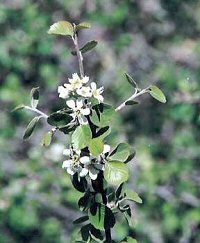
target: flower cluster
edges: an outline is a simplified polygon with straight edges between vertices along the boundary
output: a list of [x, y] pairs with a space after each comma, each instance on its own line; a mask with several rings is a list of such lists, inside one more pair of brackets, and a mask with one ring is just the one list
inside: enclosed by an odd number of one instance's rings
[[86, 156], [84, 155], [82, 156], [81, 150], [74, 150], [72, 147], [63, 151], [63, 155], [67, 156], [68, 159], [63, 162], [62, 167], [64, 169], [71, 175], [73, 175], [77, 172], [81, 178], [82, 177], [89, 176], [92, 180], [96, 180], [99, 172], [100, 170], [104, 170], [105, 167], [106, 157], [110, 151], [110, 146], [108, 145], [104, 145], [104, 149], [102, 153], [96, 158], [89, 154]]
[[[68, 107], [73, 110], [72, 111], [71, 116], [72, 116], [74, 121], [76, 121], [76, 120], [81, 124], [88, 124], [87, 120], [85, 116], [89, 115], [90, 114], [90, 110], [87, 106], [84, 100], [92, 97], [98, 100], [99, 103], [104, 101], [102, 100], [104, 99], [102, 95], [103, 91], [103, 87], [97, 88], [96, 82], [92, 82], [89, 86], [83, 86], [89, 82], [89, 77], [86, 76], [82, 78], [80, 78], [78, 74], [74, 73], [71, 80], [69, 77], [69, 83], [65, 83], [63, 86], [59, 86], [58, 89], [59, 97], [65, 99], [68, 99], [66, 103]], [[67, 98], [76, 98], [75, 102], [73, 99], [69, 99]]]
[[69, 83], [66, 84], [66, 82], [63, 86], [59, 86], [58, 89], [59, 97], [65, 99], [69, 98], [71, 95], [73, 96], [77, 95], [81, 97], [82, 98], [88, 98], [92, 97], [96, 98], [99, 102], [103, 102], [103, 98], [102, 94], [104, 89], [102, 88], [104, 87], [97, 88], [97, 86], [95, 82], [93, 82], [89, 85], [91, 86], [83, 86], [89, 82], [89, 77], [86, 76], [82, 78], [81, 79], [77, 73], [75, 73], [72, 75], [72, 79], [69, 78]]

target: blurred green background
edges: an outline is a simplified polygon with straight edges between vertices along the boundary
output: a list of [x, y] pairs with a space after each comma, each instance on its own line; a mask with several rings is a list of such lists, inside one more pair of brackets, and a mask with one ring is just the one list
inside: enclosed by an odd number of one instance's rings
[[131, 229], [122, 221], [114, 227], [113, 234], [117, 241], [123, 239], [128, 233], [136, 238], [141, 243], [200, 243], [200, 121], [199, 117], [200, 97], [200, 1], [196, 0], [62, 0], [0, 0], [0, 6], [0, 173], [0, 243], [62, 243], [71, 242], [70, 237], [77, 234], [71, 222], [79, 216], [76, 204], [80, 195], [72, 187], [68, 176], [62, 169], [62, 149], [68, 145], [68, 138], [58, 133], [51, 148], [46, 149], [40, 145], [43, 134], [49, 129], [48, 124], [42, 123], [28, 142], [22, 140], [24, 128], [34, 114], [27, 112], [9, 113], [15, 106], [21, 103], [28, 104], [30, 88], [39, 86], [42, 94], [39, 108], [47, 113], [62, 105], [57, 93], [57, 86], [67, 81], [73, 72], [77, 72], [77, 60], [69, 54], [73, 45], [63, 37], [50, 36], [46, 33], [50, 25], [59, 20], [67, 20], [77, 23], [84, 21], [91, 22], [93, 28], [81, 32], [79, 36], [82, 45], [87, 41], [95, 39], [100, 43], [96, 49], [83, 57], [86, 73], [93, 80], [105, 86], [106, 101], [116, 106], [132, 93], [131, 87], [125, 80], [123, 71], [131, 73], [142, 88], [154, 83], [163, 89], [169, 101], [165, 105], [157, 102], [147, 95], [140, 98], [141, 105], [123, 110], [113, 129], [112, 142], [127, 141], [135, 147], [137, 152], [130, 169], [132, 174], [129, 187], [138, 192], [143, 199], [143, 205], [133, 205], [135, 227]]

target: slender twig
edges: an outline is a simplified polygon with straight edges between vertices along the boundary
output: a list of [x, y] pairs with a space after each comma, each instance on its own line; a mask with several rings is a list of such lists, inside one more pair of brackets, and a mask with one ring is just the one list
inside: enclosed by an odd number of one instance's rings
[[136, 89], [136, 92], [121, 104], [114, 110], [118, 111], [125, 107], [126, 106], [126, 102], [128, 101], [132, 101], [133, 100], [137, 97], [145, 93], [148, 93], [149, 91], [148, 88], [144, 89], [138, 92]]
[[84, 76], [83, 59], [82, 54], [79, 48], [78, 39], [77, 34], [75, 34], [74, 37], [72, 37], [73, 42], [75, 46], [75, 48], [78, 60], [79, 67], [80, 73], [81, 78], [85, 77]]
[[35, 112], [41, 115], [41, 117], [43, 117], [47, 119], [48, 117], [48, 115], [47, 115], [41, 111], [35, 108], [29, 107], [30, 106], [25, 106], [24, 108], [31, 111]]

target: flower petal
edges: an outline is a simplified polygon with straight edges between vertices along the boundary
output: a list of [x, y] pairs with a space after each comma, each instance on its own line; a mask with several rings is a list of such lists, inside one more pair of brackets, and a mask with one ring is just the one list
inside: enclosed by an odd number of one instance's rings
[[80, 162], [83, 164], [89, 164], [90, 162], [90, 158], [88, 156], [84, 156], [80, 158]]
[[83, 101], [81, 100], [77, 100], [76, 102], [76, 106], [78, 110], [82, 108], [83, 106]]
[[63, 169], [68, 168], [72, 165], [72, 160], [66, 160], [64, 161], [63, 162], [62, 167]]
[[110, 145], [105, 144], [103, 150], [103, 154], [108, 153], [109, 153], [111, 149]]
[[69, 107], [74, 110], [76, 106], [75, 103], [75, 101], [73, 100], [68, 100], [66, 103], [68, 107]]
[[81, 114], [85, 115], [89, 115], [90, 113], [90, 109], [88, 108], [84, 108], [80, 110]]
[[88, 169], [87, 168], [83, 168], [80, 173], [80, 175], [79, 173], [80, 177], [85, 177], [88, 173]]
[[82, 79], [82, 83], [87, 83], [89, 81], [89, 77], [88, 76], [84, 76]]
[[92, 180], [96, 180], [98, 175], [98, 173], [99, 171], [94, 168], [90, 168], [89, 171], [89, 175]]
[[69, 149], [64, 149], [63, 151], [63, 155], [69, 156], [71, 154], [71, 150]]
[[97, 86], [95, 82], [92, 82], [91, 85], [92, 91], [96, 90]]
[[68, 169], [67, 167], [67, 171], [70, 175], [74, 175], [75, 173], [74, 169], [73, 171], [70, 167]]

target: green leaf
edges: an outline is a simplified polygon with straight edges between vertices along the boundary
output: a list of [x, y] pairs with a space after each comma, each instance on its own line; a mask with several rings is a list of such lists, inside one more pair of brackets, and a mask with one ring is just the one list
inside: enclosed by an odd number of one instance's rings
[[52, 131], [48, 131], [50, 132], [47, 132], [44, 136], [42, 140], [42, 145], [47, 147], [48, 146], [51, 144], [53, 134]]
[[80, 50], [82, 53], [85, 53], [91, 50], [96, 47], [96, 46], [98, 43], [98, 42], [94, 40], [92, 41], [91, 41], [85, 44]]
[[116, 161], [111, 161], [106, 163], [104, 174], [105, 180], [109, 183], [113, 185], [118, 185], [128, 180], [129, 174], [128, 168], [127, 165], [122, 162]]
[[135, 222], [131, 213], [131, 210], [129, 204], [128, 207], [123, 213], [126, 219], [129, 226], [129, 227], [133, 228], [135, 224]]
[[90, 208], [88, 213], [89, 219], [92, 225], [97, 229], [102, 230], [106, 229], [111, 228], [114, 226], [115, 222], [115, 218], [111, 210], [106, 206], [102, 204], [98, 203], [94, 203]]
[[66, 21], [59, 21], [50, 26], [50, 28], [47, 33], [50, 34], [62, 35], [67, 36], [73, 36], [74, 34], [74, 30], [73, 26], [70, 22]]
[[77, 225], [75, 224], [80, 224], [88, 220], [90, 218], [87, 216], [83, 216], [73, 221], [73, 224]]
[[121, 195], [124, 190], [124, 183], [120, 184], [120, 185], [117, 189], [115, 193], [117, 199], [119, 200], [121, 197]]
[[125, 73], [126, 78], [127, 80], [134, 88], [138, 88], [137, 84], [131, 76], [127, 73]]
[[77, 124], [73, 122], [66, 125], [62, 126], [59, 126], [59, 131], [63, 132], [64, 134], [68, 134], [73, 131], [75, 130]]
[[131, 237], [125, 237], [127, 238], [120, 242], [123, 243], [138, 243], [137, 240], [136, 240]]
[[125, 105], [129, 106], [130, 105], [136, 105], [140, 103], [137, 101], [129, 100], [125, 102]]
[[82, 149], [87, 146], [88, 146], [88, 143], [89, 145], [91, 138], [92, 140], [92, 134], [89, 126], [87, 125], [82, 125], [78, 127], [77, 127], [75, 131], [73, 132], [72, 137], [72, 143], [75, 149]]
[[38, 104], [39, 98], [39, 87], [35, 87], [37, 88], [32, 88], [31, 93], [30, 91], [31, 101], [31, 106], [32, 108], [36, 108]]
[[39, 116], [34, 118], [33, 118], [28, 125], [24, 134], [23, 139], [25, 139], [29, 138], [32, 134], [40, 118]]
[[81, 227], [81, 234], [83, 241], [80, 241], [82, 242], [85, 241], [83, 242], [88, 242], [88, 240], [90, 236], [90, 231], [92, 227], [92, 225], [90, 224], [88, 224]]
[[166, 103], [166, 98], [164, 94], [157, 86], [153, 85], [151, 86], [150, 86], [149, 90], [150, 90], [149, 92], [151, 96], [162, 103]]
[[[96, 47], [96, 46], [98, 43], [98, 42], [94, 40], [92, 41], [91, 41], [87, 43], [81, 48], [80, 49], [81, 52], [84, 53], [85, 53], [91, 50]], [[71, 51], [71, 54], [75, 56], [76, 55], [77, 55], [76, 51]]]
[[10, 112], [13, 112], [21, 110], [25, 108], [25, 105], [23, 104], [21, 104], [17, 106]]
[[111, 106], [107, 104], [102, 103], [98, 105], [95, 105], [93, 108], [91, 119], [92, 123], [99, 127], [105, 127], [109, 125], [114, 118], [116, 114], [116, 113], [115, 109]]
[[110, 134], [111, 130], [112, 129], [108, 126], [101, 128], [97, 131], [96, 137], [97, 136], [99, 139], [100, 137], [103, 141], [104, 139], [105, 138]]
[[126, 194], [126, 197], [124, 197], [128, 200], [130, 200], [138, 203], [142, 203], [142, 200], [136, 192], [129, 190], [127, 190], [125, 194]]
[[62, 127], [67, 125], [71, 122], [73, 118], [68, 114], [63, 112], [54, 112], [56, 113], [52, 113], [47, 119], [47, 122], [51, 125], [57, 127]]
[[89, 145], [89, 150], [93, 156], [97, 156], [101, 154], [103, 151], [104, 146], [103, 142], [101, 138], [97, 137], [98, 138], [94, 138], [90, 140]]
[[79, 179], [78, 173], [76, 173], [73, 175], [72, 184], [76, 190], [80, 191], [81, 192], [85, 192], [86, 190], [85, 186], [86, 182], [85, 184], [86, 181], [84, 177], [80, 177]]
[[92, 202], [93, 196], [86, 192], [83, 197], [80, 198], [78, 202], [78, 205], [81, 211], [85, 211], [91, 206]]
[[109, 157], [110, 160], [114, 160], [123, 162], [126, 161], [130, 154], [130, 146], [126, 143], [120, 143], [111, 153]]
[[87, 22], [83, 22], [81, 23], [75, 26], [77, 27], [76, 28], [75, 27], [76, 31], [82, 29], [86, 29], [91, 28], [91, 24]]
[[124, 162], [124, 163], [128, 163], [130, 161], [135, 157], [136, 151], [133, 149], [131, 149], [130, 155], [128, 157]]

